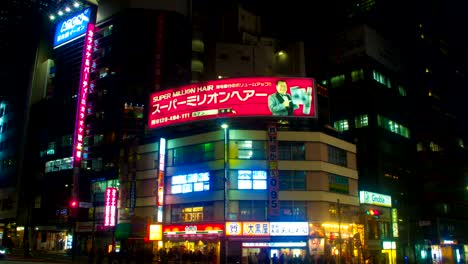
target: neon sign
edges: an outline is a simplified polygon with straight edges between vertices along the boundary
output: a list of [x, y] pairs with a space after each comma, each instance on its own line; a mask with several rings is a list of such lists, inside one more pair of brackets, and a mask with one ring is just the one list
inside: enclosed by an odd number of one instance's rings
[[94, 38], [94, 24], [88, 24], [83, 50], [82, 59], [80, 79], [78, 95], [77, 100], [76, 121], [75, 126], [74, 141], [73, 152], [73, 167], [80, 167], [81, 160], [83, 155], [83, 144], [85, 133], [85, 124], [86, 110], [88, 94], [89, 85], [90, 69], [92, 63], [92, 59]]
[[55, 48], [64, 43], [72, 40], [85, 34], [89, 21], [90, 23], [91, 9], [89, 8], [76, 15], [66, 20], [59, 23], [56, 27], [53, 46]]
[[382, 194], [365, 191], [360, 191], [360, 203], [367, 204], [377, 205], [380, 206], [391, 207], [392, 205], [392, 201], [391, 196]]
[[280, 211], [279, 196], [279, 187], [278, 164], [278, 151], [277, 130], [276, 126], [272, 125], [268, 127], [268, 148], [269, 152], [268, 154], [269, 172], [268, 187], [269, 209], [269, 216], [279, 216]]
[[106, 188], [105, 197], [105, 209], [104, 226], [109, 227], [115, 226], [116, 222], [116, 216], [117, 196], [117, 189], [115, 188]]
[[164, 195], [164, 191], [165, 161], [166, 144], [166, 140], [165, 138], [161, 138], [159, 144], [159, 164], [158, 183], [157, 204], [158, 208], [157, 217], [158, 222], [162, 222], [163, 213]]
[[[225, 117], [267, 116], [290, 115], [296, 117], [316, 117], [314, 80], [310, 78], [289, 78], [267, 77], [251, 77], [249, 78], [235, 78], [209, 81], [192, 84], [173, 89], [169, 89], [153, 93], [150, 97], [149, 120], [149, 128], [154, 128], [193, 121]], [[285, 83], [286, 95], [278, 95], [277, 88], [278, 82]], [[285, 110], [286, 108], [292, 111]]]

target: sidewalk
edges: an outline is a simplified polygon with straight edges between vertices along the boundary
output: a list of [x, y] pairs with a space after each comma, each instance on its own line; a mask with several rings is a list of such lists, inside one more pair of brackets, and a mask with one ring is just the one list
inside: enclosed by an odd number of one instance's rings
[[24, 251], [21, 249], [13, 249], [12, 252], [6, 255], [5, 259], [10, 260], [20, 261], [41, 262], [48, 261], [46, 262], [63, 263], [68, 263], [87, 264], [88, 260], [87, 256], [76, 256], [73, 261], [71, 256], [64, 253], [65, 252], [41, 251], [32, 251], [30, 256], [24, 256]]

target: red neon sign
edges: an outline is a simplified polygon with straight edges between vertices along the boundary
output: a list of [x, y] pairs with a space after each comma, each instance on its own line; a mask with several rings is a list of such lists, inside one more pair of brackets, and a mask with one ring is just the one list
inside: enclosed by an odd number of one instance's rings
[[[152, 94], [150, 98], [149, 127], [152, 128], [192, 121], [224, 117], [269, 116], [283, 116], [316, 117], [315, 100], [315, 89], [314, 80], [310, 78], [248, 77], [250, 78], [233, 78], [203, 82], [157, 92]], [[283, 88], [287, 95], [278, 94], [279, 86]]]
[[117, 197], [117, 189], [115, 188], [106, 188], [105, 197], [105, 209], [104, 226], [115, 226], [116, 224], [116, 217]]
[[94, 28], [95, 28], [93, 24], [88, 24], [88, 25], [85, 37], [85, 41], [83, 49], [79, 89], [77, 100], [77, 105], [76, 118], [74, 138], [73, 155], [73, 167], [79, 167], [82, 158], [83, 152], [83, 144], [85, 133], [85, 122], [87, 101], [89, 84], [90, 70], [92, 62], [93, 47], [94, 39]]

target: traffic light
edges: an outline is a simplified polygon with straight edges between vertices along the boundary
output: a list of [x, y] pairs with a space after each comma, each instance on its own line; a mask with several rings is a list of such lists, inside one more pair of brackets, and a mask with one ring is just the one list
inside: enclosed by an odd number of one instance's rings
[[368, 209], [370, 210], [366, 210], [366, 215], [375, 216], [373, 217], [378, 218], [380, 215], [380, 211], [375, 209]]
[[70, 201], [70, 208], [77, 208], [78, 206], [78, 201], [74, 199]]
[[69, 216], [73, 218], [76, 218], [77, 216], [78, 207], [79, 203], [78, 200], [74, 199], [72, 199], [69, 204]]

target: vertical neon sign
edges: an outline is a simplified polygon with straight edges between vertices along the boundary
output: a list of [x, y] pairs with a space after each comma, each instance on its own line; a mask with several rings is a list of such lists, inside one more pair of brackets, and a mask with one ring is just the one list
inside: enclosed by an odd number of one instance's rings
[[85, 122], [87, 101], [89, 85], [90, 74], [90, 70], [92, 62], [93, 47], [94, 41], [94, 31], [95, 27], [94, 24], [89, 23], [87, 27], [84, 44], [82, 56], [82, 60], [80, 76], [79, 90], [77, 100], [77, 104], [76, 119], [74, 136], [73, 157], [73, 167], [80, 167], [82, 157], [83, 153], [83, 142], [85, 134]]
[[111, 226], [115, 226], [116, 222], [116, 215], [117, 195], [117, 189], [115, 188], [106, 188], [105, 197], [105, 209], [104, 226], [108, 227]]
[[269, 216], [279, 216], [280, 209], [279, 202], [279, 188], [278, 165], [278, 149], [277, 132], [277, 128], [274, 124], [268, 127], [268, 152], [269, 174], [268, 190], [269, 192]]
[[165, 165], [166, 145], [166, 141], [165, 137], [160, 139], [159, 148], [159, 162], [158, 183], [157, 205], [158, 207], [157, 216], [157, 220], [158, 222], [162, 222], [162, 217], [164, 201], [164, 187]]

